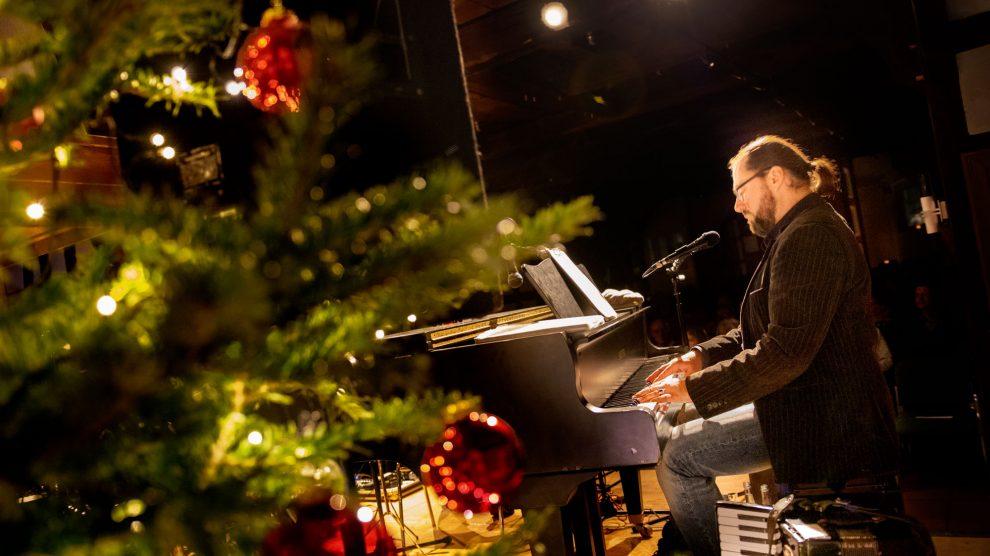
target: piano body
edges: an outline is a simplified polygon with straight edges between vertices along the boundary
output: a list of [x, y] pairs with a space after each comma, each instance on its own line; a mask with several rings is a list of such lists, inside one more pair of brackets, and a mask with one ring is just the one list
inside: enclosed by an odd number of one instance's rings
[[396, 334], [392, 338], [421, 334], [430, 352], [434, 382], [444, 387], [480, 395], [483, 409], [506, 420], [518, 433], [526, 454], [525, 476], [519, 491], [507, 501], [507, 506], [525, 511], [553, 507], [561, 519], [549, 521], [541, 540], [548, 555], [601, 555], [605, 551], [594, 481], [600, 470], [650, 467], [656, 464], [659, 453], [654, 415], [631, 400], [631, 395], [645, 385], [646, 376], [676, 353], [676, 349], [659, 350], [647, 340], [644, 308], [625, 312], [592, 330], [577, 332], [551, 332], [533, 336], [476, 343], [473, 338], [479, 331], [504, 322], [527, 322], [555, 316], [544, 307], [500, 314], [466, 323]]

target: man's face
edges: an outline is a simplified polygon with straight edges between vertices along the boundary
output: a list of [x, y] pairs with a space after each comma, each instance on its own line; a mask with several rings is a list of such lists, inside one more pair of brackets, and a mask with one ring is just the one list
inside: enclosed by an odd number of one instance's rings
[[751, 170], [747, 166], [748, 159], [743, 159], [732, 169], [733, 186], [732, 190], [735, 195], [735, 201], [734, 210], [744, 216], [751, 231], [759, 237], [765, 237], [775, 224], [776, 200], [766, 184], [766, 173], [768, 169]]

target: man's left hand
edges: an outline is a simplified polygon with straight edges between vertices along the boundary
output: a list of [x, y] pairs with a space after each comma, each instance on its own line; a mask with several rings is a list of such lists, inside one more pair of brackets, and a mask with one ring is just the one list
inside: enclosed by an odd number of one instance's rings
[[648, 385], [644, 388], [633, 395], [633, 397], [638, 403], [656, 402], [660, 405], [667, 405], [671, 403], [690, 403], [691, 401], [686, 385], [685, 380], [678, 375], [673, 375]]

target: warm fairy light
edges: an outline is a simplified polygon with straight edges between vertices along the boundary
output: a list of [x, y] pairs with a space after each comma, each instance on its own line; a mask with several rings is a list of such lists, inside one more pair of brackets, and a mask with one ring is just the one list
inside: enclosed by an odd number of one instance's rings
[[98, 299], [96, 306], [98, 311], [101, 315], [108, 316], [112, 315], [116, 311], [117, 305], [116, 301], [110, 295], [104, 295]]
[[378, 341], [379, 340], [383, 339], [385, 336], [385, 331], [380, 329], [375, 331], [375, 337]]
[[[170, 75], [171, 80], [174, 84], [174, 89], [181, 92], [187, 92], [192, 90], [192, 86], [188, 81], [187, 71], [180, 66], [176, 66], [171, 69]], [[169, 85], [169, 79], [164, 79], [165, 83]]]
[[232, 80], [225, 83], [225, 89], [227, 93], [233, 96], [241, 93], [245, 88], [245, 84], [237, 81]]
[[561, 29], [568, 26], [568, 12], [566, 7], [560, 2], [549, 2], [543, 6], [541, 13], [541, 18], [544, 24], [549, 28], [555, 30]]
[[150, 140], [153, 145], [157, 147], [161, 147], [165, 142], [165, 138], [163, 134], [155, 132], [150, 136]]
[[33, 202], [26, 207], [26, 213], [28, 217], [34, 220], [38, 220], [45, 216], [45, 210], [43, 205], [39, 202]]
[[371, 522], [374, 517], [374, 511], [371, 507], [363, 506], [356, 511], [356, 516], [359, 521], [363, 523], [367, 523]]
[[233, 75], [237, 78], [243, 77], [244, 73], [244, 72], [243, 68], [239, 67], [235, 67], [233, 71]]
[[415, 314], [411, 314], [407, 316], [407, 321], [410, 323], [414, 323], [417, 321], [417, 317]]
[[166, 159], [170, 160], [174, 158], [176, 154], [176, 152], [174, 148], [170, 146], [165, 146], [167, 147], [162, 148], [160, 152], [161, 156]]
[[496, 226], [497, 232], [502, 235], [507, 235], [511, 234], [516, 231], [517, 226], [516, 222], [511, 218], [505, 218], [498, 222]]
[[474, 513], [470, 510], [465, 510], [463, 513], [464, 518], [468, 520], [469, 520], [473, 517]]
[[263, 435], [258, 431], [253, 431], [248, 434], [247, 441], [251, 444], [256, 446], [261, 444], [263, 441]]
[[68, 166], [69, 158], [69, 151], [64, 145], [60, 145], [55, 147], [53, 151], [55, 159], [57, 164], [59, 168], [64, 168]]
[[331, 496], [329, 503], [330, 507], [335, 510], [340, 511], [346, 508], [347, 502], [347, 498], [343, 495], [339, 494], [335, 494]]
[[491, 427], [493, 427], [497, 425], [498, 421], [497, 417], [490, 415], [486, 420], [486, 424]]

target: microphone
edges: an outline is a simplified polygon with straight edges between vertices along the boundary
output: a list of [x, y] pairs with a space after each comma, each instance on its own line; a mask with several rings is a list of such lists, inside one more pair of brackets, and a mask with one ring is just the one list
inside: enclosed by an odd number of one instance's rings
[[645, 271], [641, 278], [645, 278], [656, 271], [676, 261], [678, 261], [696, 252], [710, 248], [714, 246], [719, 242], [720, 236], [716, 231], [707, 231], [690, 243], [680, 247], [675, 250], [655, 263]]

